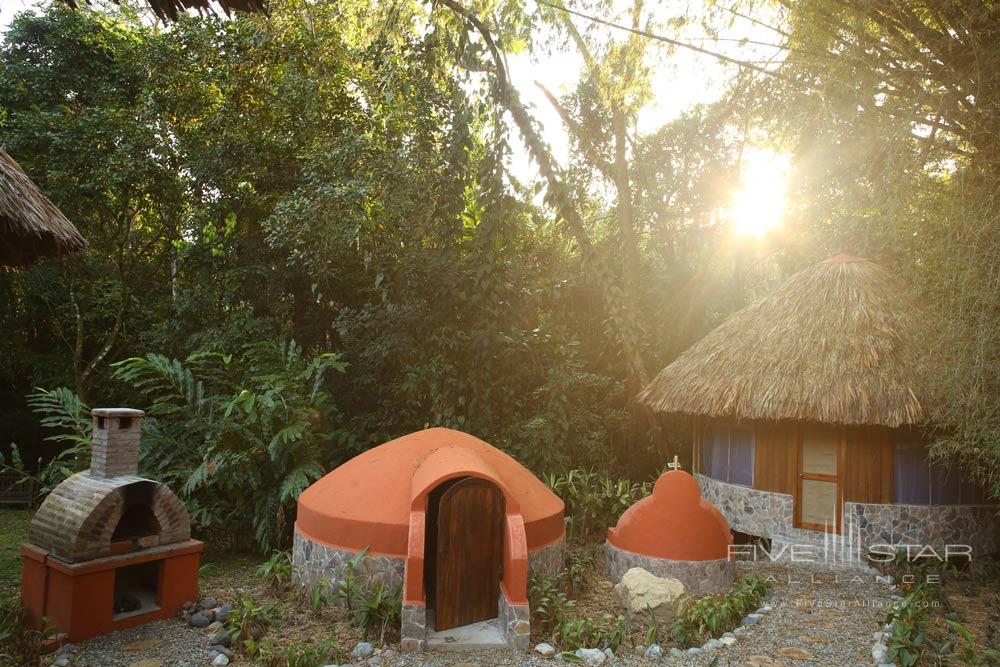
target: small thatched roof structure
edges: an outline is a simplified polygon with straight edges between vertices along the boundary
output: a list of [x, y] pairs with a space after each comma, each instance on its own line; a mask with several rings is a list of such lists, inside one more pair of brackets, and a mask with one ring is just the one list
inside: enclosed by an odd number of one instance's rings
[[[199, 11], [210, 11], [214, 6], [218, 6], [228, 15], [234, 10], [252, 13], [266, 13], [267, 7], [267, 0], [143, 0], [160, 19], [176, 21], [180, 13], [187, 9], [195, 9]], [[75, 8], [81, 3], [90, 5], [91, 0], [61, 0], [66, 4]], [[113, 0], [117, 3], [122, 0]]]
[[15, 266], [31, 264], [44, 256], [57, 256], [84, 249], [88, 244], [73, 225], [40, 191], [19, 166], [4, 150], [0, 147], [0, 266]]
[[736, 312], [667, 367], [640, 393], [639, 400], [657, 411], [740, 419], [793, 419], [828, 423], [897, 426], [922, 423], [927, 414], [919, 398], [919, 363], [925, 322], [897, 279], [872, 261], [839, 255], [797, 273], [773, 293]]

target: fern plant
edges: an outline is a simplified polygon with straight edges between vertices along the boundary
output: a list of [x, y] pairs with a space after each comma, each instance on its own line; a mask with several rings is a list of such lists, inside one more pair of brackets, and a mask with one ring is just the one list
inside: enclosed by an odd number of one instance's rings
[[235, 527], [247, 525], [264, 552], [288, 544], [296, 499], [300, 493], [343, 456], [348, 441], [344, 431], [335, 427], [336, 412], [325, 386], [329, 372], [344, 372], [348, 366], [331, 353], [308, 358], [294, 341], [253, 343], [244, 347], [238, 356], [201, 351], [181, 361], [155, 354], [123, 360], [115, 365], [115, 377], [131, 385], [150, 400], [142, 466], [183, 493], [194, 523], [202, 529], [225, 525], [229, 534], [239, 534]]
[[3, 461], [2, 468], [20, 474], [25, 484], [30, 480], [37, 482], [39, 495], [47, 494], [52, 488], [71, 475], [87, 468], [90, 460], [92, 421], [89, 407], [70, 389], [60, 387], [52, 390], [38, 388], [27, 396], [27, 402], [32, 411], [39, 415], [41, 426], [51, 432], [44, 440], [60, 445], [59, 452], [34, 474], [30, 472], [17, 447], [11, 446], [11, 462]]

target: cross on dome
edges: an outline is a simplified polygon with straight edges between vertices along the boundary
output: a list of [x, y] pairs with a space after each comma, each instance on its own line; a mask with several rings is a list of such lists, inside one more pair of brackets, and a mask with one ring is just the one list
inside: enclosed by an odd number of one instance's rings
[[667, 466], [673, 470], [677, 470], [681, 468], [681, 463], [680, 465], [679, 459], [677, 455], [675, 455], [672, 462], [668, 463]]

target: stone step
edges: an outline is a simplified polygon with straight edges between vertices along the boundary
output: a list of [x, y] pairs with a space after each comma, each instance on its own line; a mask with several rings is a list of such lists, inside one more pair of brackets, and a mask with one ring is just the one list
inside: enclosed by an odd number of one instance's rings
[[438, 651], [465, 650], [502, 647], [506, 647], [507, 643], [497, 618], [441, 631], [428, 630], [426, 649]]

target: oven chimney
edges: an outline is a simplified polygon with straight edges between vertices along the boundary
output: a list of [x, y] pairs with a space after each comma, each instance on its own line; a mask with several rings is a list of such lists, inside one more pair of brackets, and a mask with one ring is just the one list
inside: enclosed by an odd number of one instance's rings
[[90, 476], [101, 479], [128, 475], [136, 475], [138, 471], [138, 463], [141, 421], [145, 415], [144, 411], [126, 408], [98, 408], [93, 410], [92, 455]]

